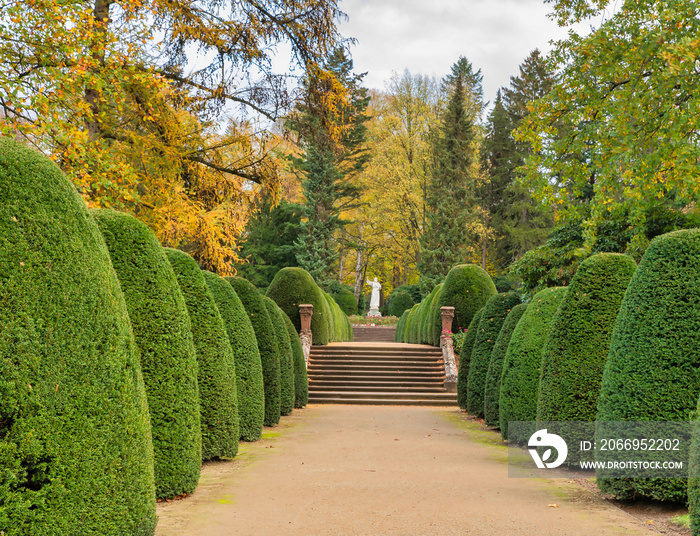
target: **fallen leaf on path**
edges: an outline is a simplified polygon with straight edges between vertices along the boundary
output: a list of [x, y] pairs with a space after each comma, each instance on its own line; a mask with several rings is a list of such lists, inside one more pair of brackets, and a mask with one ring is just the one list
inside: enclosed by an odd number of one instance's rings
[[649, 524], [651, 525], [655, 523], [651, 520], [648, 520], [643, 523], [645, 524]]
[[559, 505], [557, 504], [548, 504], [548, 507], [555, 508], [559, 508]]

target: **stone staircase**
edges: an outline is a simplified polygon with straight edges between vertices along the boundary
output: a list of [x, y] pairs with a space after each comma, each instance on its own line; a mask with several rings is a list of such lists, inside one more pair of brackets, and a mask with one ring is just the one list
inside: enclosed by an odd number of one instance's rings
[[353, 338], [354, 342], [394, 342], [395, 338], [396, 326], [353, 326]]
[[456, 405], [456, 393], [448, 392], [444, 384], [444, 368], [441, 349], [429, 346], [395, 343], [367, 342], [333, 343], [326, 346], [312, 346], [308, 367], [310, 403], [359, 404], [372, 405], [424, 405], [441, 406]]

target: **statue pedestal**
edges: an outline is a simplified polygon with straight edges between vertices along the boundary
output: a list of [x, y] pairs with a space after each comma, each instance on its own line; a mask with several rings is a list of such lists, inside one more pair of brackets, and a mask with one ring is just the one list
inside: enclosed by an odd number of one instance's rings
[[369, 313], [368, 311], [367, 317], [376, 318], [378, 318], [382, 316], [378, 309], [379, 308], [370, 308]]

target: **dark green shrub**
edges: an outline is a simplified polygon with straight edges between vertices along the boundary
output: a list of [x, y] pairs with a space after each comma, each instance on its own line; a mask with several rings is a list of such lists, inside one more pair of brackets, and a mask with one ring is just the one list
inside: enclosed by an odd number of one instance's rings
[[403, 342], [403, 337], [404, 329], [410, 310], [411, 309], [406, 309], [402, 314], [397, 325], [395, 333], [395, 342]]
[[279, 352], [272, 322], [263, 299], [254, 286], [246, 280], [238, 277], [227, 277], [226, 279], [231, 285], [241, 301], [251, 322], [254, 329], [261, 359], [265, 397], [264, 412], [264, 425], [273, 426], [280, 422], [281, 410], [281, 378]]
[[137, 346], [139, 350], [151, 418], [153, 440], [156, 493], [161, 499], [193, 492], [197, 485], [201, 467], [201, 430], [197, 375], [197, 364], [188, 312], [174, 272], [156, 236], [146, 225], [130, 215], [110, 210], [92, 210], [93, 214], [104, 237], [125, 298]]
[[[437, 305], [438, 312], [442, 306], [452, 306], [456, 308], [452, 325], [456, 328], [468, 326], [475, 312], [482, 308], [491, 297], [497, 293], [495, 286], [490, 276], [481, 267], [471, 264], [454, 266], [447, 275], [440, 293]], [[432, 340], [439, 340], [442, 326], [440, 315], [434, 319]]]
[[625, 255], [613, 253], [600, 253], [586, 259], [581, 263], [551, 324], [548, 338], [543, 351], [542, 368], [539, 391], [537, 417], [538, 421], [595, 421], [597, 405], [604, 365], [608, 354], [613, 328], [627, 287], [637, 266], [632, 258]]
[[[434, 346], [440, 346], [440, 337], [443, 330], [437, 331], [431, 328], [438, 323], [442, 327], [442, 319], [441, 308], [439, 304], [440, 300], [440, 296], [444, 283], [441, 283], [436, 286], [436, 292], [434, 298], [431, 302], [430, 307], [429, 318], [426, 327], [428, 343]], [[453, 321], [453, 333], [461, 326], [455, 326]]]
[[294, 375], [294, 368], [291, 343], [283, 315], [286, 316], [271, 298], [264, 296], [264, 302], [271, 319], [277, 343], [280, 366], [280, 412], [282, 416], [290, 415], [294, 408], [295, 398]]
[[174, 271], [185, 300], [190, 319], [198, 366], [198, 382], [202, 436], [202, 461], [225, 457], [233, 457], [237, 454], [239, 437], [239, 423], [235, 364], [233, 352], [220, 314], [213, 297], [195, 260], [185, 253], [174, 249], [164, 248], [166, 255]]
[[299, 312], [299, 304], [313, 304], [313, 315], [311, 321], [311, 328], [314, 345], [325, 345], [329, 343], [328, 321], [327, 317], [328, 311], [327, 304], [321, 290], [308, 272], [301, 268], [283, 268], [275, 276], [267, 291], [267, 296], [273, 299], [292, 321], [295, 328], [299, 333], [301, 326]]
[[425, 300], [418, 304], [411, 325], [409, 337], [411, 343], [415, 344], [419, 344], [420, 342], [421, 325], [422, 325], [425, 318], [425, 314], [426, 304]]
[[340, 319], [337, 313], [334, 300], [332, 298], [329, 294], [322, 290], [322, 293], [325, 300], [326, 310], [325, 316], [327, 320], [327, 327], [329, 335], [329, 342], [338, 342], [343, 340], [342, 334], [340, 330]]
[[442, 283], [434, 287], [434, 288], [424, 300], [421, 322], [419, 328], [420, 337], [420, 342], [426, 344], [432, 344], [432, 327], [434, 319], [433, 310], [433, 306], [437, 301], [437, 297], [442, 287]]
[[528, 304], [521, 304], [515, 306], [507, 316], [492, 350], [486, 381], [484, 397], [484, 416], [486, 424], [490, 426], [500, 427], [499, 402], [501, 379], [503, 364], [508, 346], [517, 324], [527, 308]]
[[[700, 389], [700, 229], [672, 232], [652, 240], [628, 286], [615, 324], [601, 384], [596, 420], [613, 421], [684, 421], [689, 419], [697, 406]], [[634, 493], [659, 500], [686, 501], [686, 480], [635, 479], [627, 481], [598, 479], [597, 483], [602, 490], [623, 497]]]
[[83, 201], [63, 173], [50, 160], [10, 140], [0, 138], [0, 469], [0, 531], [6, 536], [45, 535], [153, 535], [156, 526], [152, 443], [144, 385], [125, 303], [104, 242]]
[[342, 288], [337, 292], [331, 295], [345, 315], [352, 315], [357, 314], [357, 301], [352, 291], [346, 288]]
[[545, 289], [535, 294], [512, 335], [503, 364], [499, 402], [499, 418], [502, 437], [508, 439], [508, 421], [535, 421], [537, 412], [537, 399], [543, 349], [551, 322], [568, 287], [555, 287]]
[[398, 292], [394, 291], [391, 295], [389, 301], [389, 315], [400, 317], [404, 311], [411, 308], [414, 303], [410, 294], [406, 291], [402, 291]]
[[505, 293], [514, 289], [510, 281], [505, 277], [501, 276], [497, 276], [492, 278], [493, 281], [496, 288], [499, 293]]
[[411, 337], [411, 332], [414, 321], [419, 304], [415, 304], [409, 312], [404, 330], [403, 342], [410, 343], [412, 342]]
[[414, 304], [420, 302], [422, 298], [420, 290], [420, 286], [417, 284], [404, 284], [406, 285], [401, 285], [393, 289], [392, 293], [407, 292], [411, 297]]
[[472, 351], [476, 338], [479, 324], [481, 320], [484, 308], [480, 308], [473, 316], [463, 340], [463, 343], [459, 353], [458, 379], [457, 383], [458, 403], [459, 407], [466, 410], [468, 401], [468, 378], [470, 366], [470, 360]]
[[227, 335], [233, 351], [235, 365], [239, 420], [240, 439], [244, 441], [255, 441], [261, 438], [264, 418], [264, 385], [262, 364], [254, 329], [250, 319], [237, 294], [229, 283], [214, 273], [201, 271], [216, 303], [225, 327]]
[[493, 348], [506, 318], [513, 308], [520, 303], [519, 294], [512, 292], [497, 294], [490, 299], [484, 307], [481, 320], [478, 327], [471, 355], [468, 380], [467, 410], [470, 414], [480, 417], [484, 417], [484, 402], [486, 378], [490, 363], [491, 355]]
[[290, 342], [292, 351], [292, 355], [294, 375], [294, 383], [295, 395], [294, 408], [304, 408], [308, 403], [308, 380], [306, 364], [302, 345], [298, 334], [288, 316], [282, 312]]

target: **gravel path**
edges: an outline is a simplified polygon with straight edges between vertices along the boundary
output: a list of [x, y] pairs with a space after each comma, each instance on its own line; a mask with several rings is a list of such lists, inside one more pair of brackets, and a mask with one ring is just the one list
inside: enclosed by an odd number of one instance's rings
[[260, 442], [243, 445], [236, 461], [206, 464], [197, 492], [184, 500], [159, 504], [158, 536], [280, 536], [289, 535], [332, 536], [420, 536], [473, 535], [591, 536], [659, 534], [620, 510], [566, 480], [542, 480], [507, 478], [506, 449], [498, 444], [497, 434], [480, 431], [453, 408], [315, 405], [284, 419], [280, 426], [268, 430]]

